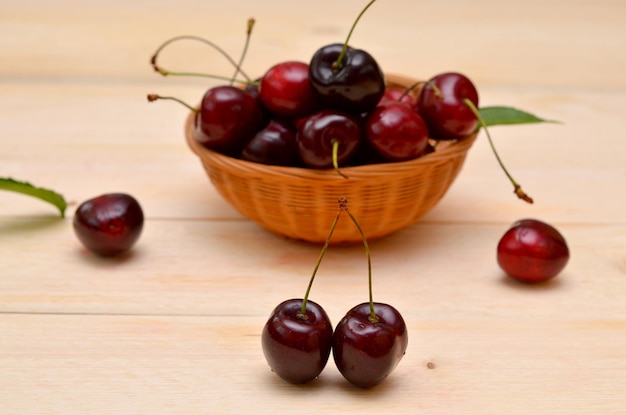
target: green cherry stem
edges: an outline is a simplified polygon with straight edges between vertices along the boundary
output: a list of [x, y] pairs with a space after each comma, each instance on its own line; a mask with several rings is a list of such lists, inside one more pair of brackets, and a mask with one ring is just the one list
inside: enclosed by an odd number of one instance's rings
[[514, 179], [508, 171], [501, 160], [496, 150], [495, 146], [493, 142], [486, 124], [481, 116], [479, 111], [472, 101], [466, 98], [465, 97], [464, 102], [467, 105], [477, 118], [481, 126], [485, 131], [488, 141], [493, 152], [499, 164], [504, 172], [511, 182], [514, 187], [514, 193], [521, 199], [531, 204], [534, 202], [533, 199], [524, 192], [521, 187]]
[[203, 43], [213, 48], [227, 59], [245, 79], [245, 83], [251, 83], [251, 79], [232, 58], [226, 51], [210, 40], [198, 36], [188, 35], [181, 35], [169, 39], [160, 45], [152, 56], [151, 59], [151, 64], [154, 70], [164, 76], [185, 76], [208, 77], [230, 81], [232, 78], [223, 77], [192, 72], [176, 72], [167, 70], [161, 67], [156, 63], [159, 55], [163, 49], [172, 43], [183, 40], [191, 40]]
[[320, 266], [323, 258], [329, 246], [331, 238], [333, 234], [340, 217], [342, 210], [339, 210], [332, 223], [329, 233], [323, 246], [315, 266], [305, 293], [302, 303], [300, 314], [301, 318], [305, 318], [306, 314], [306, 307], [309, 296], [315, 277]]
[[337, 140], [332, 140], [332, 158], [333, 166], [336, 172], [341, 176], [346, 179], [350, 178], [344, 174], [340, 169], [338, 163], [338, 157], [339, 141]]
[[347, 204], [348, 202], [346, 198], [339, 199], [340, 209], [344, 211], [348, 214], [350, 218], [361, 235], [367, 258], [368, 270], [368, 279], [369, 301], [370, 314], [369, 318], [370, 322], [375, 323], [379, 321], [379, 319], [375, 312], [373, 297], [372, 271], [371, 260], [371, 253], [367, 239], [364, 232], [361, 227], [355, 216], [349, 211]]
[[[238, 63], [236, 64], [236, 68], [234, 73], [230, 82], [231, 86], [234, 83], [239, 73], [242, 73], [241, 67], [242, 67], [244, 59], [247, 53], [249, 46], [252, 30], [255, 23], [255, 19], [250, 18], [247, 23], [246, 39], [243, 50]], [[246, 77], [249, 82], [251, 80]]]
[[332, 66], [333, 69], [337, 70], [341, 67], [342, 61], [344, 57], [348, 47], [349, 41], [356, 26], [358, 22], [367, 10], [376, 0], [371, 0], [358, 15], [351, 28], [345, 41], [341, 52], [337, 59]]

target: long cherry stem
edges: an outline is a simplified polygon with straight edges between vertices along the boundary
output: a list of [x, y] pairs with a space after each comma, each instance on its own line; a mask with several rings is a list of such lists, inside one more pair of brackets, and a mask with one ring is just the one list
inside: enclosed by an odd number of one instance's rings
[[[243, 64], [244, 59], [247, 53], [249, 46], [252, 30], [256, 21], [252, 18], [250, 18], [247, 23], [246, 39], [243, 50], [238, 63], [236, 64], [236, 68], [231, 80], [230, 84], [232, 85], [235, 81], [238, 74], [241, 73], [243, 74], [241, 69]], [[246, 77], [249, 81], [250, 79]]]
[[333, 234], [341, 214], [343, 210], [339, 210], [331, 226], [329, 233], [323, 246], [315, 266], [303, 299], [301, 308], [300, 313], [301, 316], [306, 316], [306, 307], [308, 299], [315, 277], [320, 266], [323, 258], [328, 248]]
[[344, 57], [348, 47], [349, 41], [356, 26], [358, 22], [367, 10], [376, 0], [371, 0], [358, 15], [352, 26], [344, 43], [342, 50], [339, 55], [337, 59], [333, 64], [332, 67], [337, 70], [341, 67], [342, 61]]
[[379, 321], [379, 319], [375, 312], [373, 297], [372, 269], [371, 262], [371, 253], [367, 239], [364, 232], [356, 218], [349, 210], [347, 204], [348, 202], [346, 198], [339, 198], [340, 209], [346, 212], [350, 218], [361, 235], [367, 258], [368, 270], [368, 280], [369, 302], [370, 314], [369, 318], [370, 322], [375, 323]]
[[511, 182], [514, 187], [514, 193], [521, 199], [531, 204], [533, 203], [533, 199], [524, 192], [521, 187], [514, 179], [508, 171], [501, 160], [496, 150], [495, 146], [493, 142], [486, 124], [480, 113], [478, 109], [473, 102], [466, 98], [465, 97], [464, 101], [477, 118], [481, 126], [485, 131], [488, 141], [493, 152], [499, 164], [504, 172]]
[[153, 102], [159, 100], [171, 100], [179, 103], [187, 108], [191, 111], [195, 113], [198, 113], [198, 109], [193, 107], [187, 103], [178, 98], [169, 96], [161, 96], [157, 94], [149, 94], [148, 93], [147, 98], [149, 102]]
[[210, 40], [198, 36], [188, 35], [181, 35], [169, 39], [159, 46], [151, 58], [151, 63], [155, 71], [164, 76], [174, 75], [175, 76], [190, 76], [209, 77], [219, 79], [230, 80], [230, 78], [225, 78], [216, 76], [190, 72], [175, 72], [164, 69], [157, 64], [158, 57], [164, 48], [174, 42], [184, 40], [194, 40], [208, 45], [224, 56], [237, 70], [246, 80], [246, 83], [251, 83], [251, 79], [232, 58], [226, 51]]

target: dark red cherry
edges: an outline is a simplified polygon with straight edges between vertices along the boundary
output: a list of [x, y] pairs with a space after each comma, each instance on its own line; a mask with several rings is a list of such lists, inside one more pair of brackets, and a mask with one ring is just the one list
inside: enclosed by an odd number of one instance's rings
[[368, 115], [365, 122], [365, 137], [372, 147], [388, 161], [400, 161], [414, 159], [423, 154], [428, 144], [428, 131], [425, 123], [421, 116], [405, 103], [399, 102], [390, 102], [377, 108]]
[[449, 72], [437, 75], [429, 80], [422, 89], [416, 103], [416, 110], [425, 120], [432, 138], [439, 140], [461, 139], [475, 132], [478, 126], [478, 120], [475, 114], [463, 100], [468, 99], [478, 109], [479, 101], [478, 93], [472, 82], [465, 76], [459, 73]]
[[569, 248], [562, 234], [550, 224], [534, 219], [523, 219], [514, 223], [502, 237], [497, 246], [497, 261], [506, 274], [519, 281], [527, 283], [539, 283], [555, 277], [564, 269], [569, 259]]
[[224, 85], [211, 88], [205, 94], [202, 100], [201, 105], [196, 117], [196, 123], [195, 138], [202, 144], [208, 148], [227, 154], [240, 151], [241, 146], [254, 135], [261, 126], [264, 118], [263, 110], [260, 101], [253, 91], [246, 91], [232, 86]]
[[262, 347], [266, 360], [273, 372], [288, 382], [299, 384], [306, 383], [318, 377], [326, 365], [330, 355], [332, 345], [333, 329], [329, 317], [321, 306], [309, 299], [306, 303], [306, 313], [302, 313], [302, 299], [291, 299], [283, 302], [276, 307], [271, 314], [262, 331]]
[[408, 332], [404, 321], [400, 313], [393, 307], [387, 304], [379, 303], [373, 303], [377, 321], [373, 321], [371, 317], [370, 303], [363, 303], [350, 310], [338, 324], [334, 331], [333, 338], [333, 358], [341, 374], [351, 383], [362, 388], [368, 388], [376, 385], [386, 378], [396, 367], [405, 354], [408, 343]]
[[119, 254], [130, 249], [138, 240], [142, 232], [144, 221], [143, 211], [137, 200], [128, 194], [120, 193], [109, 193], [87, 200], [77, 207], [73, 220], [73, 226], [76, 236], [85, 247], [98, 255], [107, 256]]
[[279, 119], [272, 119], [267, 126], [260, 130], [244, 147], [242, 153], [241, 158], [245, 160], [269, 165], [294, 166], [300, 164], [296, 141], [296, 129], [291, 121]]
[[343, 50], [343, 44], [331, 44], [318, 49], [309, 63], [309, 77], [311, 83], [320, 96], [321, 107], [334, 109], [346, 112], [357, 113], [367, 112], [375, 108], [385, 92], [385, 81], [383, 73], [375, 59], [366, 51], [347, 46], [345, 54], [338, 65], [336, 64]]
[[338, 142], [337, 161], [339, 165], [347, 163], [357, 151], [362, 140], [362, 126], [359, 118], [345, 113], [329, 110], [322, 110], [308, 117], [300, 123], [296, 138], [300, 157], [307, 166], [312, 168], [323, 169], [334, 167], [333, 160], [333, 143]]
[[278, 116], [296, 118], [303, 117], [313, 112], [318, 106], [316, 93], [309, 81], [309, 70], [307, 64], [299, 61], [286, 61], [278, 64], [270, 68], [263, 76], [260, 83], [260, 98], [265, 107], [274, 114]]

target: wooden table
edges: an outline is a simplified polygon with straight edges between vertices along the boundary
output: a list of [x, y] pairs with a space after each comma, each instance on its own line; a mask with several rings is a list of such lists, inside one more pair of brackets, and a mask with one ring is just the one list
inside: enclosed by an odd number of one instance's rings
[[[281, 60], [307, 60], [320, 45], [342, 41], [364, 1], [226, 1], [91, 2], [5, 1], [0, 8], [0, 177], [10, 176], [57, 190], [72, 202], [65, 220], [55, 215], [54, 208], [32, 198], [9, 192], [0, 193], [0, 411], [3, 415], [60, 414], [357, 414], [623, 414], [626, 406], [626, 142], [623, 135], [626, 116], [626, 3], [620, 0], [577, 1], [531, 0], [524, 3], [460, 0], [443, 2], [379, 1], [365, 14], [350, 43], [372, 52], [386, 71], [424, 78], [449, 69], [467, 73], [481, 89], [481, 105], [511, 105], [563, 123], [493, 128], [492, 133], [505, 164], [536, 202], [531, 206], [515, 199], [482, 134], [471, 150], [461, 175], [438, 206], [416, 225], [372, 244], [376, 299], [394, 304], [404, 315], [411, 335], [407, 355], [390, 378], [373, 390], [357, 390], [345, 382], [331, 361], [319, 380], [307, 386], [289, 386], [271, 373], [261, 352], [260, 331], [271, 309], [281, 300], [301, 296], [321, 247], [277, 238], [240, 216], [217, 194], [182, 137], [186, 109], [169, 102], [146, 103], [146, 93], [173, 95], [194, 103], [215, 80], [164, 78], [151, 71], [149, 57], [160, 43], [173, 35], [205, 35], [236, 56], [242, 48], [247, 18], [257, 20], [245, 69], [255, 75]], [[495, 260], [496, 243], [510, 224], [521, 217], [535, 217], [556, 225], [566, 237], [573, 256], [563, 274], [549, 284], [533, 287], [516, 284], [504, 277]], [[131, 254], [107, 261], [84, 252], [73, 232], [70, 219], [77, 204], [100, 193], [123, 190], [139, 198], [147, 217], [143, 236]], [[347, 309], [367, 298], [363, 247], [331, 249], [322, 265], [312, 295], [337, 322]], [[183, 42], [163, 53], [162, 64], [175, 69], [231, 74], [228, 63], [203, 45]]]

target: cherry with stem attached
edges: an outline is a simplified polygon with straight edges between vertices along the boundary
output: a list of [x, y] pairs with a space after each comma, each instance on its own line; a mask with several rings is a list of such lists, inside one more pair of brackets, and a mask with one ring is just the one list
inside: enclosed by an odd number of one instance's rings
[[388, 376], [396, 367], [405, 354], [408, 344], [408, 331], [404, 320], [398, 310], [388, 304], [373, 301], [371, 254], [367, 239], [355, 216], [348, 209], [346, 198], [340, 198], [340, 211], [346, 212], [358, 230], [361, 235], [367, 256], [369, 301], [358, 305], [349, 310], [336, 327], [334, 331], [332, 348], [334, 361], [338, 369], [345, 379], [355, 386], [363, 388], [369, 388], [378, 384]]
[[341, 213], [341, 209], [335, 217], [326, 240], [322, 248], [307, 287], [303, 298], [286, 300], [274, 308], [262, 331], [262, 349], [267, 362], [273, 372], [283, 379], [291, 383], [301, 384], [309, 382], [318, 377], [326, 365], [331, 353], [333, 333], [333, 328], [328, 316], [322, 307], [308, 298], [316, 275], [328, 247]]
[[349, 47], [349, 41], [356, 25], [364, 13], [376, 0], [371, 0], [358, 16], [351, 28], [347, 37], [343, 44], [338, 43], [324, 46], [316, 51], [311, 60], [309, 66], [311, 84], [318, 93], [323, 106], [330, 108], [357, 113], [367, 112], [375, 108], [385, 92], [385, 81], [383, 73], [375, 59], [366, 51]]

